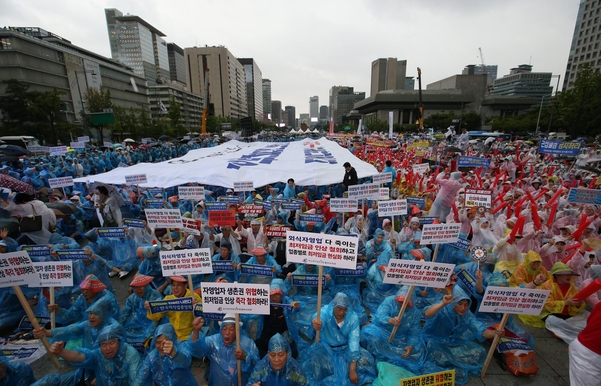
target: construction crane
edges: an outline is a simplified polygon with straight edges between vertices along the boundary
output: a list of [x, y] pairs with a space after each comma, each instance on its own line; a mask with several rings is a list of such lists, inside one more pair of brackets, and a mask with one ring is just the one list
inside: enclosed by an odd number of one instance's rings
[[207, 119], [209, 107], [209, 99], [210, 95], [209, 90], [210, 83], [209, 82], [209, 69], [207, 63], [206, 55], [203, 55], [202, 61], [203, 63], [204, 74], [203, 105], [202, 114], [201, 133], [204, 138], [207, 134]]
[[418, 76], [418, 82], [419, 102], [419, 131], [423, 130], [423, 126], [424, 120], [423, 114], [424, 108], [423, 110], [422, 89], [422, 83], [421, 70], [418, 66], [417, 68]]
[[485, 65], [484, 59], [481, 47], [478, 48], [480, 56], [481, 64], [483, 68], [484, 71]]

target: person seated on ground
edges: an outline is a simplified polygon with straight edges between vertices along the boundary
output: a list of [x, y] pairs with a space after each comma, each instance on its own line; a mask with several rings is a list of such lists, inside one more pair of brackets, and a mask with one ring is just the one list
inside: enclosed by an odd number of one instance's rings
[[62, 308], [55, 304], [48, 304], [48, 312], [56, 312], [57, 318], [57, 322], [65, 324], [87, 320], [87, 310], [89, 306], [101, 299], [104, 298], [110, 302], [112, 309], [111, 316], [117, 320], [119, 316], [119, 306], [114, 295], [106, 289], [106, 285], [102, 282], [94, 275], [90, 274], [80, 283], [81, 293], [69, 309]]
[[309, 382], [300, 365], [293, 357], [288, 340], [278, 333], [270, 338], [268, 345], [268, 353], [257, 363], [252, 372], [246, 386], [267, 386], [271, 385], [292, 386], [309, 386]]
[[217, 275], [224, 274], [227, 278], [229, 282], [233, 282], [238, 280], [239, 274], [237, 268], [240, 263], [239, 255], [234, 254], [232, 249], [232, 245], [228, 242], [222, 241], [219, 247], [219, 253], [214, 254], [212, 258], [212, 262], [217, 262], [230, 261], [232, 267], [230, 271], [229, 266], [223, 267], [224, 270], [220, 270], [217, 266], [213, 268], [213, 274], [209, 277], [209, 281], [215, 281]]
[[[368, 268], [366, 279], [366, 287], [362, 293], [363, 303], [369, 312], [375, 312], [382, 301], [388, 296], [394, 295], [397, 289], [396, 285], [383, 283], [384, 275], [390, 260], [394, 255], [387, 241], [383, 240], [383, 231], [377, 228], [374, 239], [367, 243], [367, 250], [368, 264], [375, 259], [374, 263]], [[370, 254], [370, 251], [375, 251], [379, 250], [379, 254], [376, 252]]]
[[[251, 251], [252, 257], [245, 264], [267, 266], [271, 266], [273, 274], [272, 277], [257, 275], [248, 274], [246, 278], [245, 282], [249, 283], [262, 284], [267, 284], [271, 283], [272, 279], [276, 277], [282, 271], [281, 267], [275, 260], [272, 256], [268, 254], [263, 245], [259, 244], [256, 248]], [[240, 269], [240, 265], [238, 265], [238, 269]]]
[[[95, 386], [133, 385], [141, 364], [141, 359], [138, 351], [125, 342], [125, 333], [122, 326], [112, 325], [102, 329], [96, 341], [93, 349], [81, 349], [74, 351], [65, 349], [65, 342], [60, 341], [52, 344], [50, 348], [50, 354], [56, 355], [73, 364], [84, 369], [93, 370], [95, 374]], [[76, 386], [81, 379], [75, 379], [67, 375], [50, 374], [36, 382], [34, 386]]]
[[0, 386], [29, 386], [35, 382], [35, 379], [32, 368], [28, 364], [14, 361], [9, 361], [9, 358], [5, 356], [0, 351]]
[[137, 255], [143, 260], [138, 269], [138, 273], [141, 274], [153, 277], [152, 286], [161, 294], [170, 283], [162, 274], [162, 268], [159, 257], [160, 250], [160, 246], [153, 246], [137, 247]]
[[141, 261], [137, 254], [138, 243], [128, 234], [128, 228], [124, 228], [125, 233], [125, 237], [117, 238], [107, 238], [107, 242], [112, 246], [112, 256], [111, 260], [106, 261], [107, 267], [109, 270], [108, 276], [111, 277], [118, 275], [120, 279], [121, 279], [128, 275], [130, 272], [138, 267]]
[[442, 369], [456, 369], [456, 383], [463, 384], [468, 383], [468, 375], [479, 376], [488, 352], [480, 345], [472, 341], [474, 338], [483, 343], [486, 339], [492, 339], [497, 335], [501, 336], [505, 333], [503, 329], [490, 330], [469, 311], [471, 302], [470, 297], [457, 285], [453, 287], [452, 295], [445, 295], [441, 302], [428, 307], [424, 311], [426, 322], [422, 331], [423, 339], [427, 341], [427, 348], [428, 352], [427, 361], [428, 365], [434, 365]]
[[[236, 384], [238, 376], [237, 364], [237, 360], [241, 360], [242, 384], [247, 384], [250, 373], [255, 366], [259, 359], [259, 354], [255, 344], [249, 337], [243, 335], [236, 338], [235, 314], [226, 314], [220, 324], [220, 333], [208, 336], [202, 335], [201, 337], [199, 332], [204, 325], [204, 319], [201, 317], [195, 318], [193, 322], [193, 332], [187, 343], [191, 348], [193, 356], [197, 358], [207, 357], [210, 361], [208, 384], [212, 386], [229, 386]], [[240, 349], [237, 348], [236, 339], [240, 339]]]
[[[188, 311], [171, 311], [152, 313], [150, 311], [150, 305], [148, 299], [144, 303], [144, 307], [147, 311], [147, 318], [156, 322], [160, 321], [164, 316], [168, 317], [169, 321], [173, 326], [180, 341], [188, 339], [192, 331], [192, 323], [194, 316], [192, 312]], [[191, 292], [188, 288], [188, 283], [185, 277], [179, 276], [170, 276], [169, 278], [172, 282], [172, 294], [165, 296], [164, 300], [168, 300], [189, 297], [193, 296]], [[198, 294], [194, 293], [192, 304], [201, 303], [201, 299]]]
[[[321, 308], [321, 319], [317, 319], [317, 314], [313, 315], [312, 325], [315, 331], [320, 331], [320, 338], [329, 354], [328, 356], [320, 359], [331, 361], [335, 373], [322, 379], [312, 379], [312, 385], [331, 385], [350, 386], [356, 384], [362, 385], [371, 382], [375, 377], [375, 367], [373, 357], [365, 350], [360, 348], [360, 329], [358, 317], [350, 307], [350, 300], [345, 293], [337, 293], [329, 304]], [[304, 358], [309, 361], [312, 358]]]
[[189, 345], [177, 341], [177, 337], [171, 324], [162, 324], [156, 330], [153, 336], [153, 340], [151, 344], [152, 350], [144, 359], [137, 375], [135, 382], [132, 386], [145, 386], [153, 384], [156, 386], [169, 386], [173, 385], [184, 386], [199, 386], [190, 369], [191, 361], [192, 357]]
[[241, 248], [240, 243], [241, 237], [238, 233], [233, 230], [231, 226], [228, 225], [221, 228], [221, 233], [217, 234], [214, 234], [213, 228], [210, 228], [209, 236], [210, 240], [215, 243], [219, 242], [223, 246], [226, 242], [230, 244], [230, 248], [234, 253], [235, 256], [239, 256], [241, 253]]
[[384, 239], [384, 231], [378, 227], [374, 233], [374, 238], [366, 243], [366, 256], [368, 260], [368, 266], [370, 266], [378, 260], [387, 265], [389, 260], [394, 257], [394, 252], [393, 248], [389, 242]]
[[246, 238], [246, 251], [251, 252], [260, 245], [264, 246], [268, 245], [268, 241], [267, 237], [264, 232], [261, 221], [255, 219], [251, 221], [251, 228], [244, 228], [243, 225], [242, 220], [238, 220], [237, 227], [237, 233], [241, 236]]
[[204, 248], [208, 248], [212, 251], [214, 247], [213, 243], [210, 239], [208, 232], [204, 231], [204, 228], [202, 228], [198, 235], [190, 234], [188, 232], [184, 232], [182, 237], [179, 242], [179, 247], [182, 248], [193, 249]]
[[[420, 374], [426, 358], [426, 348], [421, 336], [421, 311], [414, 307], [415, 291], [407, 298], [409, 286], [402, 286], [395, 295], [387, 297], [382, 303], [373, 317], [373, 322], [362, 329], [361, 334], [361, 345], [374, 356], [377, 362], [387, 362], [404, 368], [416, 374]], [[397, 317], [405, 300], [408, 304], [401, 318]], [[387, 343], [394, 327], [398, 327], [392, 343]]]
[[534, 251], [530, 250], [525, 255], [523, 263], [519, 264], [515, 271], [509, 279], [509, 283], [511, 287], [516, 287], [534, 289], [544, 283], [549, 277], [547, 270], [542, 265], [542, 257]]
[[151, 320], [146, 317], [147, 314], [143, 304], [147, 301], [163, 300], [162, 295], [156, 290], [151, 288], [150, 284], [153, 280], [153, 276], [139, 274], [135, 276], [130, 284], [133, 293], [127, 298], [119, 319], [119, 324], [125, 328], [126, 332], [126, 339], [128, 343], [144, 342], [147, 338], [151, 337], [159, 322]]

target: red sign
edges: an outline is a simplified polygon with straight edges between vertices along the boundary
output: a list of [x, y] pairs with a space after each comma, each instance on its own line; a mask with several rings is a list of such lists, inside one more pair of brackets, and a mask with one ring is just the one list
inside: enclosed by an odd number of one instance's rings
[[218, 211], [208, 211], [209, 217], [209, 226], [223, 226], [227, 225], [236, 226], [236, 215], [235, 211], [225, 210]]
[[286, 231], [291, 230], [292, 230], [292, 226], [268, 226], [266, 232], [265, 232], [267, 237], [284, 238], [286, 237]]
[[264, 212], [264, 207], [261, 205], [239, 205], [238, 207], [238, 211], [239, 213], [248, 214], [263, 214]]

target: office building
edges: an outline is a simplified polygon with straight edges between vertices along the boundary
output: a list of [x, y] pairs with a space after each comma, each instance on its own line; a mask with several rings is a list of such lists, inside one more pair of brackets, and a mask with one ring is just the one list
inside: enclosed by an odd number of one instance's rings
[[244, 66], [246, 77], [247, 105], [248, 115], [254, 119], [259, 121], [263, 120], [264, 113], [263, 102], [263, 87], [262, 74], [260, 69], [253, 58], [239, 58], [238, 61]]
[[171, 108], [170, 104], [172, 99], [180, 105], [181, 117], [180, 123], [187, 130], [183, 133], [193, 131], [200, 132], [203, 103], [203, 99], [198, 95], [188, 92], [184, 86], [176, 82], [164, 83], [166, 84], [154, 85], [149, 87], [149, 96], [151, 113], [154, 118], [159, 118], [168, 117], [168, 112]]
[[570, 49], [566, 71], [563, 84], [563, 90], [573, 87], [577, 74], [579, 66], [585, 63], [590, 63], [596, 71], [601, 71], [601, 26], [600, 22], [601, 14], [601, 3], [597, 0], [581, 0], [575, 25], [573, 37]]
[[263, 79], [262, 82], [263, 109], [264, 120], [268, 121], [272, 119], [271, 112], [271, 79]]
[[248, 112], [245, 70], [243, 66], [227, 48], [222, 46], [184, 48], [184, 52], [188, 90], [195, 94], [208, 99], [216, 116], [227, 117], [238, 119], [248, 116]]
[[170, 74], [167, 43], [162, 37], [166, 35], [138, 16], [132, 15], [125, 15], [116, 8], [105, 9], [105, 14], [112, 58], [132, 68], [136, 74], [142, 76], [151, 84], [162, 83], [170, 79]]
[[415, 88], [415, 81], [414, 77], [406, 77], [405, 82], [405, 90], [414, 90]]
[[303, 123], [307, 125], [311, 124], [310, 123], [310, 114], [306, 113], [301, 113], [299, 116], [299, 121], [297, 127], [300, 127]]
[[381, 91], [405, 89], [406, 85], [406, 79], [407, 60], [398, 60], [395, 58], [381, 58], [372, 62], [371, 73], [371, 91], [370, 95], [374, 95]]
[[546, 104], [550, 101], [550, 97], [554, 88], [550, 84], [552, 76], [551, 72], [532, 72], [532, 65], [523, 64], [510, 70], [510, 74], [502, 77], [494, 81], [494, 86], [490, 93], [492, 95], [512, 96], [521, 97], [528, 97], [540, 99], [547, 97]]
[[329, 110], [328, 106], [324, 105], [321, 105], [319, 109], [319, 121], [321, 122], [326, 121], [328, 120]]
[[346, 118], [353, 109], [355, 104], [356, 103], [364, 99], [365, 99], [365, 92], [354, 92], [354, 87], [347, 87], [343, 89], [336, 93], [333, 99], [333, 107], [332, 118], [335, 124], [343, 124], [346, 120]]
[[318, 96], [317, 96], [310, 97], [309, 103], [310, 105], [310, 123], [314, 124], [318, 122], [319, 116], [319, 100]]
[[285, 106], [285, 113], [287, 114], [288, 118], [288, 126], [295, 128], [296, 126], [296, 119], [295, 106]]
[[183, 49], [174, 43], [167, 43], [168, 52], [170, 79], [172, 81], [177, 82], [183, 85], [186, 85], [185, 63], [184, 58], [184, 53]]
[[498, 66], [496, 65], [467, 65], [462, 71], [462, 75], [478, 75], [487, 74], [487, 86], [493, 86], [494, 82], [497, 78], [497, 74]]
[[271, 121], [279, 127], [283, 123], [282, 116], [282, 105], [281, 101], [276, 100], [272, 100], [271, 103], [271, 111], [272, 117]]

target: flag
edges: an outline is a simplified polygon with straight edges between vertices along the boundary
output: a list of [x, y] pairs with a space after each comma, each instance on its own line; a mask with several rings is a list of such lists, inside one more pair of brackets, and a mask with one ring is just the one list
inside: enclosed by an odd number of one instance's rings
[[392, 138], [393, 134], [394, 113], [393, 111], [389, 111], [389, 138]]
[[159, 100], [159, 107], [162, 112], [165, 113], [167, 112], [167, 109], [162, 102], [162, 101]]
[[334, 125], [335, 127], [334, 121], [332, 118], [329, 123], [329, 132], [330, 134], [334, 134]]
[[357, 135], [362, 135], [362, 119], [360, 119], [359, 122], [358, 126]]
[[130, 82], [135, 92], [139, 92], [138, 87], [137, 89], [137, 84], [135, 83], [135, 79], [132, 77], [130, 77]]

